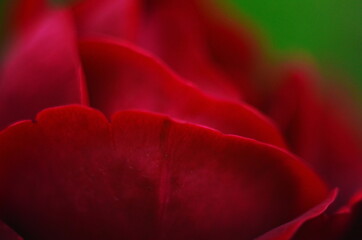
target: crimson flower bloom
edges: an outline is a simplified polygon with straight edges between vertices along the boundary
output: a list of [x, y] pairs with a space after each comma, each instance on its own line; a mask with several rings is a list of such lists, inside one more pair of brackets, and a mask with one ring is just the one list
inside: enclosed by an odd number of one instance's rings
[[231, 22], [204, 0], [83, 0], [62, 8], [56, 8], [44, 0], [18, 0], [11, 23], [11, 47], [3, 60], [0, 82], [0, 239], [257, 239], [261, 240], [308, 239], [357, 239], [362, 236], [359, 226], [362, 222], [362, 156], [357, 129], [342, 116], [339, 104], [326, 99], [315, 86], [319, 75], [305, 63], [272, 63], [250, 30]]

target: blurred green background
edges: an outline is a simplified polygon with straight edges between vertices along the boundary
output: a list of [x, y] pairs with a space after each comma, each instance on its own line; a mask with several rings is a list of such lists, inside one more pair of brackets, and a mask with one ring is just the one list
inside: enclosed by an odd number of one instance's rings
[[362, 100], [362, 0], [348, 0], [344, 1], [338, 0], [218, 0], [227, 4], [230, 11], [241, 13], [254, 22], [259, 28], [264, 36], [269, 41], [271, 46], [277, 49], [279, 53], [288, 55], [294, 52], [303, 53], [313, 56], [320, 67], [331, 74], [341, 74], [347, 86], [354, 91], [357, 99]]
[[[273, 48], [281, 55], [288, 55], [295, 52], [302, 53], [313, 56], [320, 67], [328, 73], [336, 73], [346, 76], [342, 81], [354, 91], [354, 95], [361, 101], [362, 97], [362, 0], [348, 0], [344, 1], [340, 0], [215, 0], [226, 5], [230, 12], [242, 14], [252, 21], [256, 25]], [[7, 10], [6, 4], [15, 0], [0, 0], [0, 6], [2, 19], [4, 20], [4, 14]], [[1, 21], [0, 29], [3, 33], [4, 21]], [[66, 0], [51, 0], [58, 3], [68, 1]]]

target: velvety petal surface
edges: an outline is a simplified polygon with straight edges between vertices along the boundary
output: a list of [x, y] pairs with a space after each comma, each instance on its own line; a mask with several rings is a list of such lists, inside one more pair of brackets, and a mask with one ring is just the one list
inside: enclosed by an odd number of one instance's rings
[[140, 0], [135, 0], [80, 0], [82, 1], [75, 2], [72, 8], [78, 29], [80, 35], [105, 35], [134, 41], [138, 32], [138, 27], [140, 19]]
[[26, 239], [227, 239], [249, 239], [289, 220], [310, 208], [326, 197], [327, 190], [319, 178], [300, 161], [287, 153], [265, 144], [249, 139], [233, 136], [227, 136], [213, 130], [176, 122], [164, 116], [139, 112], [121, 112], [115, 115], [110, 124], [99, 111], [75, 106], [49, 109], [40, 113], [35, 122], [27, 121], [18, 123], [4, 130], [0, 135], [0, 217]]
[[340, 196], [337, 200], [341, 205], [347, 201], [354, 193], [362, 188], [362, 157], [361, 140], [359, 137], [359, 127], [357, 123], [350, 122], [348, 117], [351, 113], [343, 109], [341, 105], [342, 99], [327, 99], [316, 93], [316, 86], [320, 79], [311, 66], [299, 62], [297, 63], [287, 64], [282, 70], [282, 82], [279, 89], [269, 102], [271, 106], [270, 115], [275, 121], [283, 132], [292, 150], [313, 166], [327, 181], [331, 187], [338, 187], [340, 190]]
[[317, 218], [307, 222], [297, 231], [293, 239], [298, 240], [317, 240], [321, 239], [336, 240], [355, 240], [362, 239], [362, 194], [360, 193], [353, 197], [349, 204], [344, 207], [339, 211], [334, 213], [326, 214], [322, 215]]
[[220, 12], [213, 3], [202, 1], [188, 1], [172, 0], [168, 1], [152, 0], [121, 1], [113, 0], [83, 0], [74, 6], [73, 11], [79, 31], [84, 36], [95, 36], [100, 35], [111, 36], [122, 40], [126, 39], [150, 51], [162, 59], [183, 77], [187, 78], [204, 91], [211, 95], [230, 100], [239, 100], [243, 98], [250, 102], [258, 101], [255, 87], [258, 81], [250, 81], [251, 78], [257, 79], [258, 71], [261, 60], [258, 42], [246, 28], [242, 29], [230, 19], [225, 20], [225, 16], [213, 12]]
[[210, 58], [204, 36], [203, 27], [198, 18], [198, 10], [194, 1], [149, 1], [143, 10], [145, 11], [141, 30], [139, 34], [139, 46], [150, 51], [159, 57], [169, 65], [174, 70], [183, 77], [191, 81], [204, 91], [211, 95], [225, 99], [240, 100], [241, 95], [237, 89], [212, 61]]
[[167, 114], [178, 119], [217, 129], [225, 133], [238, 135], [252, 138], [278, 146], [284, 147], [284, 143], [278, 131], [269, 120], [248, 105], [230, 102], [214, 98], [203, 93], [185, 80], [181, 79], [164, 64], [156, 58], [132, 45], [122, 42], [110, 40], [89, 40], [81, 42], [79, 46], [90, 98], [90, 105], [104, 112], [108, 116], [119, 110], [138, 109]]
[[19, 120], [33, 118], [37, 112], [47, 107], [55, 106], [74, 103], [86, 103], [87, 98], [84, 83], [83, 73], [81, 67], [77, 50], [75, 37], [69, 17], [66, 12], [58, 11], [49, 12], [49, 13], [17, 40], [4, 60], [1, 73], [0, 82], [0, 128]]
[[22, 240], [22, 238], [8, 226], [2, 221], [0, 219], [0, 239], [3, 240]]
[[[324, 213], [329, 206], [335, 199], [337, 195], [337, 190], [334, 190], [325, 200], [305, 213], [299, 217], [270, 231], [262, 236], [257, 238], [256, 240], [287, 240], [294, 239], [294, 236], [304, 223], [310, 220], [318, 217]], [[314, 234], [319, 237], [320, 232], [316, 231]], [[312, 239], [316, 239], [314, 236]], [[313, 236], [312, 232], [311, 237]], [[326, 239], [328, 238], [323, 238]]]
[[20, 34], [29, 29], [35, 22], [41, 18], [49, 8], [47, 0], [17, 0], [9, 2], [11, 8], [9, 25], [8, 29], [11, 33], [16, 34]]
[[211, 3], [207, 0], [195, 0], [198, 15], [198, 20], [201, 26], [198, 30], [203, 32], [203, 41], [209, 57], [217, 68], [236, 86], [239, 92], [247, 102], [254, 105], [259, 103], [262, 97], [264, 85], [264, 81], [262, 81], [262, 77], [269, 77], [260, 75], [265, 71], [264, 66], [267, 60], [267, 51], [265, 51], [264, 46], [258, 36], [253, 30], [258, 28], [251, 25], [244, 19], [232, 19], [227, 13], [220, 10], [220, 6]]
[[[150, 0], [145, 1], [147, 6], [140, 36], [140, 42], [141, 46], [151, 51], [161, 58], [182, 76], [192, 81], [200, 88], [214, 95], [226, 97], [241, 96], [249, 102], [257, 102], [257, 92], [255, 88], [258, 82], [256, 77], [261, 59], [259, 42], [252, 34], [247, 26], [243, 29], [224, 14], [210, 1], [183, 1], [179, 0], [165, 1], [155, 1]], [[232, 93], [228, 88], [237, 92]]]

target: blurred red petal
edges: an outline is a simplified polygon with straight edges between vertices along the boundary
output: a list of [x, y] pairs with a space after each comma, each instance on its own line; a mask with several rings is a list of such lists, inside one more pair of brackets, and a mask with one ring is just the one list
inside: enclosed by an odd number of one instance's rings
[[[294, 239], [295, 234], [301, 227], [304, 223], [319, 216], [324, 213], [329, 206], [335, 199], [337, 195], [337, 190], [334, 190], [325, 200], [305, 213], [299, 217], [270, 231], [262, 236], [257, 238], [256, 240], [285, 240]], [[315, 232], [314, 234], [318, 235], [320, 232]], [[308, 239], [310, 238], [305, 238]], [[323, 238], [326, 239], [328, 238]]]
[[213, 62], [209, 55], [203, 27], [198, 18], [196, 9], [194, 4], [189, 1], [165, 1], [161, 4], [151, 4], [152, 10], [145, 14], [142, 24], [139, 43], [142, 48], [149, 50], [163, 60], [174, 70], [183, 77], [191, 81], [197, 86], [209, 94], [221, 98], [233, 100], [240, 100], [241, 95], [237, 88], [233, 85]]
[[316, 171], [327, 180], [331, 187], [338, 187], [340, 190], [340, 196], [337, 200], [340, 205], [348, 200], [354, 193], [362, 188], [362, 156], [361, 141], [358, 135], [359, 126], [353, 125], [347, 121], [348, 117], [341, 114], [339, 100], [331, 99], [326, 99], [316, 93], [316, 87], [318, 78], [312, 67], [301, 63], [296, 63], [286, 66], [283, 70], [283, 76], [281, 84], [277, 92], [270, 102], [271, 108], [270, 115], [275, 121], [283, 132], [292, 150], [313, 166]]
[[76, 41], [71, 23], [69, 17], [66, 12], [51, 12], [26, 33], [12, 48], [4, 62], [0, 84], [0, 128], [18, 120], [33, 118], [37, 112], [47, 107], [55, 106], [74, 103], [85, 103], [87, 98], [84, 83], [84, 78], [76, 46]]
[[206, 95], [185, 80], [183, 80], [174, 73], [165, 65], [156, 58], [132, 45], [111, 40], [87, 40], [80, 43], [80, 51], [87, 82], [90, 98], [90, 105], [105, 112], [108, 116], [119, 110], [138, 109], [162, 113], [186, 121], [214, 128], [228, 134], [233, 134], [251, 138], [282, 147], [286, 146], [278, 131], [271, 122], [254, 109], [247, 105], [220, 100]]
[[256, 82], [250, 81], [257, 71], [260, 60], [260, 51], [256, 39], [252, 37], [247, 28], [241, 29], [231, 21], [227, 21], [219, 15], [212, 13], [207, 4], [195, 1], [153, 1], [139, 0], [135, 1], [97, 0], [84, 0], [74, 6], [74, 16], [81, 35], [90, 36], [110, 36], [124, 40], [129, 40], [152, 52], [161, 58], [179, 74], [193, 82], [204, 91], [211, 95], [231, 100], [239, 100], [244, 95], [249, 101], [258, 102], [255, 89]]
[[35, 123], [25, 121], [9, 127], [0, 134], [0, 215], [11, 227], [23, 235], [25, 239], [193, 239], [249, 239], [295, 217], [326, 198], [327, 190], [322, 182], [312, 171], [291, 155], [265, 144], [249, 139], [224, 135], [218, 132], [188, 124], [182, 124], [155, 114], [136, 112], [121, 112], [114, 116], [112, 123], [108, 123], [104, 116], [97, 111], [81, 107], [60, 107], [43, 111], [38, 116]]
[[49, 8], [47, 0], [16, 0], [9, 2], [11, 5], [10, 23], [9, 30], [12, 33], [19, 34], [25, 31], [35, 23]]
[[209, 58], [211, 58], [218, 68], [222, 70], [237, 87], [246, 98], [247, 100], [254, 101], [258, 93], [256, 87], [258, 83], [257, 75], [262, 61], [266, 56], [260, 40], [256, 36], [253, 26], [249, 26], [245, 21], [242, 26], [241, 21], [238, 22], [227, 16], [207, 0], [200, 0], [198, 5], [199, 20], [202, 26], [200, 30], [204, 32], [204, 41], [208, 51]]
[[0, 239], [3, 240], [21, 240], [24, 238], [22, 238], [8, 226], [3, 222], [0, 219]]
[[103, 35], [116, 37], [129, 40], [134, 40], [138, 31], [138, 26], [140, 19], [140, 11], [139, 0], [134, 0], [130, 1], [126, 0], [82, 0], [75, 3], [72, 7], [76, 22], [80, 35]]
[[343, 208], [343, 211], [339, 211], [335, 213], [331, 214], [326, 214], [322, 215], [315, 219], [309, 221], [304, 224], [296, 233], [293, 239], [298, 240], [321, 240], [319, 239], [338, 240], [342, 239], [345, 240], [353, 240], [362, 239], [362, 195], [358, 193], [351, 201], [348, 205]]
[[250, 28], [246, 25], [242, 27], [226, 17], [211, 1], [184, 1], [174, 0], [172, 1], [145, 1], [151, 10], [144, 17], [141, 39], [141, 46], [151, 51], [161, 58], [182, 76], [192, 81], [202, 89], [216, 96], [232, 99], [242, 96], [246, 101], [255, 103], [259, 101], [256, 89], [257, 83], [256, 76], [260, 67], [261, 58], [259, 41], [253, 36]]

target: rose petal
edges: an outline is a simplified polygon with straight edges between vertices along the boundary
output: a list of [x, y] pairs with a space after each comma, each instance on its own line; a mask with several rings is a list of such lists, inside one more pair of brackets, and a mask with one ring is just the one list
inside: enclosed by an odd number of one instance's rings
[[201, 27], [199, 30], [203, 32], [204, 44], [207, 48], [209, 58], [211, 59], [218, 69], [220, 69], [237, 88], [247, 102], [256, 104], [263, 98], [258, 94], [263, 94], [262, 89], [259, 85], [262, 84], [264, 88], [266, 84], [260, 80], [260, 74], [266, 70], [262, 68], [267, 56], [266, 51], [264, 52], [263, 45], [255, 32], [257, 28], [246, 23], [246, 21], [242, 22], [240, 18], [238, 21], [227, 16], [227, 13], [220, 11], [220, 7], [215, 4], [210, 4], [209, 0], [196, 0], [196, 5], [198, 12]]
[[[231, 20], [226, 18], [224, 13], [221, 17], [220, 11], [209, 1], [187, 1], [173, 0], [171, 1], [146, 1], [149, 10], [145, 15], [140, 40], [141, 46], [149, 50], [160, 57], [178, 73], [193, 82], [202, 89], [212, 95], [229, 99], [236, 99], [241, 96], [248, 101], [256, 101], [255, 77], [260, 59], [260, 51], [257, 39], [253, 37], [247, 26], [243, 29]], [[252, 76], [255, 81], [249, 81]]]
[[298, 215], [321, 201], [327, 194], [325, 186], [313, 172], [290, 154], [256, 141], [244, 138], [223, 135], [218, 132], [188, 124], [182, 124], [155, 114], [136, 112], [121, 112], [114, 117], [112, 123], [108, 123], [102, 114], [94, 110], [78, 107], [61, 107], [46, 110], [39, 114], [35, 123], [25, 121], [12, 126], [0, 134], [0, 216], [26, 239], [210, 239], [249, 239]]
[[361, 239], [362, 237], [362, 227], [361, 229], [362, 223], [362, 200], [359, 201], [353, 205], [350, 214], [350, 220], [348, 230], [345, 235], [344, 234], [345, 239]]
[[22, 240], [22, 238], [8, 226], [3, 222], [0, 219], [0, 239], [3, 240]]
[[260, 56], [256, 41], [246, 29], [239, 29], [236, 25], [210, 12], [206, 4], [195, 1], [127, 1], [105, 0], [84, 0], [74, 6], [74, 15], [81, 34], [86, 36], [95, 35], [108, 35], [122, 40], [127, 39], [149, 50], [167, 62], [177, 73], [193, 82], [199, 87], [211, 95], [231, 100], [239, 100], [242, 95], [246, 95], [247, 100], [255, 99], [254, 83], [247, 78], [254, 77], [258, 63]]
[[301, 240], [305, 239], [312, 240], [326, 239], [331, 240], [353, 240], [362, 239], [362, 233], [361, 229], [362, 219], [362, 195], [360, 194], [355, 196], [349, 204], [343, 208], [343, 211], [338, 211], [337, 213], [329, 214], [322, 215], [317, 218], [307, 222], [297, 231], [293, 239], [297, 240]]
[[25, 31], [35, 23], [49, 8], [48, 4], [46, 0], [17, 0], [12, 3], [11, 14], [10, 18], [11, 18], [9, 30], [15, 34], [19, 34]]
[[51, 12], [43, 19], [30, 31], [19, 40], [5, 60], [2, 73], [0, 80], [0, 128], [18, 120], [33, 118], [37, 112], [47, 107], [75, 103], [85, 103], [87, 96], [84, 85], [83, 75], [76, 47], [74, 33], [68, 16], [66, 12]]
[[140, 18], [139, 5], [140, 4], [138, 0], [126, 1], [128, 0], [81, 0], [83, 1], [76, 2], [72, 8], [80, 35], [107, 35], [130, 40], [134, 40], [138, 31], [138, 23]]
[[[319, 216], [324, 213], [329, 206], [336, 198], [337, 194], [337, 190], [334, 190], [325, 200], [305, 213], [299, 217], [270, 231], [260, 237], [259, 237], [255, 240], [287, 240], [292, 239], [295, 234], [301, 227], [304, 223]], [[305, 238], [308, 239], [310, 238]]]
[[292, 150], [313, 166], [320, 175], [324, 177], [331, 186], [340, 188], [340, 198], [337, 199], [339, 206], [344, 203], [358, 190], [362, 188], [362, 160], [361, 141], [358, 137], [359, 126], [355, 126], [348, 122], [338, 109], [340, 108], [340, 104], [332, 99], [326, 100], [316, 94], [315, 86], [319, 78], [311, 66], [299, 63], [295, 63], [285, 66], [283, 70], [282, 82], [276, 94], [269, 103], [271, 107], [270, 115], [280, 127], [284, 134]]
[[167, 63], [174, 70], [183, 77], [191, 81], [197, 86], [209, 94], [218, 97], [231, 100], [240, 100], [240, 93], [235, 87], [211, 61], [202, 29], [203, 27], [197, 17], [197, 11], [194, 7], [193, 1], [164, 1], [161, 3], [149, 3], [148, 8], [153, 8], [144, 17], [141, 31], [139, 35], [139, 43], [141, 47], [150, 51]]
[[101, 110], [108, 116], [119, 110], [132, 109], [139, 109], [167, 114], [182, 120], [215, 128], [225, 133], [238, 135], [252, 138], [279, 146], [284, 147], [284, 143], [277, 130], [268, 120], [255, 110], [244, 104], [240, 104], [219, 100], [204, 94], [187, 82], [181, 79], [166, 66], [156, 58], [141, 50], [129, 44], [110, 40], [89, 40], [81, 42], [80, 47], [81, 58], [86, 76], [91, 106]]

